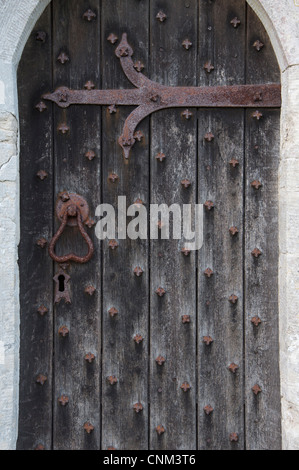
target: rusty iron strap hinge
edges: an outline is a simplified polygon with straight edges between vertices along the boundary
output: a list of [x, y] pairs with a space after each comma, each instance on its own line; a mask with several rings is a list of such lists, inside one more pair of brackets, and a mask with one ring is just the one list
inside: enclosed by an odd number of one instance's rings
[[75, 104], [138, 106], [127, 118], [124, 125], [123, 132], [118, 141], [123, 150], [124, 157], [129, 158], [130, 152], [135, 142], [134, 134], [137, 126], [145, 117], [157, 111], [168, 108], [185, 107], [230, 107], [234, 108], [255, 107], [281, 107], [281, 86], [277, 84], [195, 87], [180, 87], [164, 86], [152, 81], [134, 68], [132, 57], [133, 51], [127, 41], [127, 34], [123, 33], [122, 39], [115, 52], [120, 61], [123, 70], [127, 78], [136, 88], [132, 89], [108, 90], [72, 90], [66, 87], [61, 87], [51, 94], [49, 93], [43, 95], [44, 99], [53, 101], [60, 107], [65, 108]]

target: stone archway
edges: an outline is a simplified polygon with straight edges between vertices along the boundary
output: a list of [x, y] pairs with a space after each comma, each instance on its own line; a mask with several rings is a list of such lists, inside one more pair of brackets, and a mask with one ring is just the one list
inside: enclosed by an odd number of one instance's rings
[[[299, 341], [299, 322], [298, 315], [299, 299], [297, 293], [299, 281], [298, 267], [299, 259], [298, 241], [299, 223], [297, 207], [299, 203], [298, 181], [299, 171], [299, 160], [297, 155], [299, 146], [299, 63], [298, 31], [299, 8], [287, 0], [273, 2], [269, 0], [246, 0], [259, 16], [269, 35], [281, 68], [283, 92], [279, 194], [280, 202], [279, 226], [280, 250], [279, 296], [280, 300], [280, 348], [283, 445], [284, 449], [298, 449], [299, 421], [299, 403], [297, 391], [299, 355], [297, 345]], [[0, 203], [1, 237], [1, 254], [0, 267], [2, 275], [0, 285], [2, 294], [0, 316], [0, 400], [1, 418], [0, 449], [14, 449], [17, 436], [18, 413], [19, 347], [19, 318], [17, 249], [19, 238], [18, 171], [18, 113], [16, 71], [23, 48], [36, 21], [50, 0], [23, 0], [16, 10], [13, 0], [9, 0], [2, 7], [1, 18], [0, 57]]]

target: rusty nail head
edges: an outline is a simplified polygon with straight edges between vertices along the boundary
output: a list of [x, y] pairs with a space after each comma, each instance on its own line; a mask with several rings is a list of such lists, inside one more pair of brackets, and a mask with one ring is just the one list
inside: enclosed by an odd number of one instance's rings
[[186, 382], [184, 382], [181, 386], [180, 388], [185, 392], [188, 392], [191, 388], [190, 384]]
[[46, 104], [42, 101], [41, 101], [34, 107], [41, 113], [47, 109], [47, 108]]
[[187, 120], [189, 120], [193, 115], [194, 114], [190, 111], [188, 110], [190, 109], [187, 109], [182, 112], [182, 116]]
[[190, 187], [191, 185], [191, 184], [190, 180], [186, 179], [184, 179], [181, 181], [181, 185], [186, 189]]
[[95, 355], [92, 353], [90, 352], [86, 354], [84, 359], [91, 364], [95, 359]]
[[155, 360], [158, 365], [161, 366], [165, 363], [166, 359], [162, 356], [161, 355], [157, 357], [156, 360]]
[[116, 450], [116, 448], [110, 446], [110, 447], [107, 448], [107, 450], [113, 451], [111, 450]]
[[64, 202], [66, 202], [70, 200], [70, 196], [68, 192], [64, 192], [60, 195], [60, 199]]
[[45, 180], [48, 176], [47, 172], [43, 171], [45, 170], [41, 170], [37, 172], [37, 176], [41, 181]]
[[212, 61], [207, 61], [204, 66], [204, 69], [208, 72], [206, 73], [211, 73], [214, 69], [214, 67], [211, 62]]
[[252, 389], [253, 393], [257, 396], [258, 394], [262, 392], [262, 391], [259, 385], [257, 384], [253, 386]]
[[241, 21], [237, 18], [239, 17], [237, 17], [233, 18], [230, 22], [233, 26], [234, 28], [238, 28], [238, 27], [241, 23]]
[[262, 252], [257, 248], [255, 248], [251, 253], [253, 257], [258, 258], [262, 255]]
[[70, 264], [68, 263], [63, 263], [59, 265], [61, 269], [65, 271], [66, 270], [70, 268]]
[[230, 441], [233, 442], [238, 442], [239, 438], [237, 433], [231, 433], [229, 439], [230, 437]]
[[213, 339], [209, 336], [204, 336], [203, 338], [203, 342], [208, 346], [212, 343], [213, 343]]
[[49, 310], [43, 305], [39, 307], [37, 311], [41, 316], [43, 316], [48, 313]]
[[264, 46], [264, 45], [260, 40], [256, 40], [253, 44], [253, 47], [258, 51], [260, 51]]
[[210, 268], [207, 268], [204, 272], [205, 276], [209, 278], [211, 278], [214, 273], [213, 272]]
[[138, 197], [134, 203], [134, 206], [135, 204], [138, 208], [143, 205], [143, 201], [139, 198]]
[[70, 129], [68, 125], [65, 123], [61, 123], [58, 127], [58, 131], [62, 134], [64, 135], [68, 133]]
[[88, 21], [90, 22], [97, 17], [96, 13], [94, 12], [90, 9], [89, 9], [83, 14], [83, 18]]
[[86, 82], [84, 86], [85, 89], [89, 91], [90, 91], [95, 88], [95, 84], [91, 81], [90, 80]]
[[109, 113], [112, 114], [116, 113], [117, 111], [116, 105], [112, 104], [114, 105], [110, 105], [108, 108]]
[[183, 315], [182, 318], [182, 322], [183, 324], [190, 323], [191, 319], [190, 315]]
[[38, 239], [36, 243], [39, 247], [44, 248], [45, 248], [45, 247], [47, 244], [47, 240], [44, 238], [40, 238], [42, 239]]
[[93, 296], [94, 292], [95, 294], [96, 288], [93, 286], [88, 286], [87, 288], [86, 286], [85, 293], [86, 293], [91, 296]]
[[110, 308], [108, 312], [111, 318], [112, 316], [112, 318], [115, 317], [117, 315], [118, 315], [119, 312], [118, 311], [115, 307], [111, 307], [113, 308]]
[[68, 330], [67, 326], [64, 325], [60, 327], [58, 331], [58, 334], [63, 337], [64, 337], [68, 336], [69, 332], [69, 328]]
[[46, 32], [42, 31], [37, 31], [35, 35], [35, 39], [40, 42], [45, 43], [47, 36]]
[[96, 155], [94, 151], [90, 150], [89, 151], [85, 153], [85, 157], [90, 161], [92, 161], [95, 157]]
[[139, 72], [140, 72], [144, 69], [144, 65], [141, 61], [137, 61], [136, 63], [135, 61], [134, 68]]
[[251, 187], [257, 190], [259, 190], [261, 188], [262, 184], [260, 181], [256, 180], [255, 180], [251, 183]]
[[85, 223], [85, 225], [89, 227], [90, 228], [91, 228], [97, 223], [92, 219], [88, 218]]
[[236, 372], [239, 368], [239, 366], [234, 363], [231, 363], [228, 368], [230, 372], [232, 372], [234, 375]]
[[94, 427], [90, 422], [86, 422], [83, 427], [84, 429], [87, 433], [88, 434], [90, 434], [94, 429]]
[[57, 57], [57, 61], [58, 61], [62, 64], [64, 64], [70, 60], [68, 55], [64, 52], [61, 52], [59, 56]]
[[143, 409], [143, 407], [141, 403], [139, 402], [135, 404], [134, 404], [133, 408], [134, 410], [137, 414], [141, 412]]
[[259, 92], [254, 95], [254, 100], [255, 102], [262, 101], [263, 101], [263, 96], [261, 92]]
[[239, 232], [237, 228], [237, 227], [234, 226], [230, 228], [229, 231], [233, 237], [234, 236], [237, 235]]
[[134, 274], [137, 276], [135, 277], [141, 277], [143, 273], [143, 272], [142, 268], [138, 266], [138, 268], [137, 266], [134, 270]]
[[36, 448], [35, 449], [35, 450], [40, 451], [45, 450], [45, 449], [44, 445], [40, 444], [38, 444]]
[[252, 318], [251, 321], [252, 324], [257, 327], [261, 324], [261, 319], [257, 316], [256, 316]]
[[186, 255], [186, 257], [190, 255], [191, 251], [186, 248], [183, 248], [181, 251], [182, 255], [183, 253], [185, 257]]
[[187, 50], [188, 50], [192, 47], [192, 43], [189, 39], [185, 39], [182, 43], [183, 47]]
[[116, 377], [117, 376], [109, 376], [108, 378], [107, 376], [107, 381], [108, 381], [110, 385], [115, 385], [118, 381]]
[[162, 11], [159, 11], [157, 15], [156, 14], [156, 19], [158, 19], [161, 23], [165, 21], [167, 18], [166, 14]]
[[213, 141], [214, 140], [214, 136], [212, 132], [207, 132], [204, 137], [205, 140], [209, 142]]
[[166, 291], [161, 287], [160, 287], [156, 290], [156, 294], [160, 297], [163, 297], [166, 293]]
[[41, 374], [36, 378], [36, 382], [41, 385], [44, 385], [47, 380], [47, 377]]
[[214, 410], [211, 406], [212, 405], [206, 405], [203, 409], [206, 415], [210, 415]]
[[141, 132], [140, 130], [136, 132], [135, 131], [134, 138], [135, 139], [139, 142], [141, 141], [144, 136], [143, 132]]
[[111, 181], [113, 183], [115, 183], [119, 178], [119, 176], [115, 173], [111, 172], [113, 173], [110, 173], [108, 178], [110, 182]]
[[118, 246], [118, 242], [115, 240], [110, 240], [108, 246], [109, 244], [109, 248], [112, 248], [110, 249], [115, 250]]
[[110, 43], [114, 45], [117, 42], [118, 38], [114, 33], [111, 33], [108, 37], [107, 39]]
[[229, 163], [233, 168], [235, 168], [239, 165], [239, 161], [237, 159], [233, 158], [232, 158]]
[[214, 203], [211, 201], [206, 201], [204, 204], [204, 208], [205, 206], [206, 210], [211, 211], [214, 207]]
[[229, 301], [233, 304], [236, 304], [238, 300], [238, 297], [234, 294], [233, 294], [229, 297]]
[[166, 157], [164, 153], [161, 152], [157, 154], [155, 158], [159, 161], [162, 162], [164, 161]]
[[256, 110], [252, 115], [252, 117], [259, 121], [263, 116], [263, 115], [260, 111]]
[[136, 344], [140, 344], [143, 340], [144, 338], [139, 334], [138, 334], [134, 336], [134, 340]]
[[162, 425], [158, 425], [156, 428], [156, 431], [159, 436], [163, 434], [165, 431], [164, 427]]
[[65, 395], [63, 395], [58, 399], [58, 403], [59, 402], [61, 406], [66, 406], [69, 402], [69, 397]]

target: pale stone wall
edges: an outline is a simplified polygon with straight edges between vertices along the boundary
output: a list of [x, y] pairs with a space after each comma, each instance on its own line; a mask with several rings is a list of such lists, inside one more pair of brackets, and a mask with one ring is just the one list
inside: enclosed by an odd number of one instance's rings
[[[268, 32], [279, 62], [282, 74], [283, 95], [281, 133], [281, 158], [279, 180], [280, 213], [279, 217], [280, 253], [279, 291], [280, 313], [280, 347], [283, 448], [299, 450], [299, 275], [299, 6], [294, 6], [299, 0], [247, 0], [249, 4], [256, 12], [262, 21]], [[18, 419], [19, 343], [19, 302], [17, 252], [19, 237], [18, 133], [18, 111], [16, 73], [17, 66], [28, 37], [36, 21], [50, 0], [0, 0], [0, 290], [1, 294], [0, 303], [0, 449], [14, 449], [16, 444]]]

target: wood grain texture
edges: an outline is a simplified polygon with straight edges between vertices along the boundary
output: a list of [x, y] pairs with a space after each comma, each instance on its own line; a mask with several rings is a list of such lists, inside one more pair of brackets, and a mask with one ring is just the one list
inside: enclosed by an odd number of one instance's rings
[[[45, 88], [52, 89], [52, 72], [50, 63], [52, 38], [51, 33], [51, 8], [47, 8], [37, 23], [29, 38], [18, 69], [20, 127], [21, 131], [20, 152], [21, 198], [20, 202], [21, 220], [21, 240], [19, 249], [21, 320], [20, 379], [19, 427], [18, 450], [30, 450], [41, 444], [47, 449], [52, 449], [52, 362], [53, 346], [52, 342], [53, 318], [52, 284], [49, 280], [53, 272], [52, 262], [47, 253], [47, 245], [43, 248], [37, 245], [37, 241], [43, 238], [48, 241], [52, 235], [53, 213], [52, 187], [53, 183], [52, 140], [52, 105], [47, 103], [47, 109], [40, 113], [35, 107], [40, 101], [41, 94]], [[37, 31], [46, 32], [45, 42], [36, 40]], [[48, 378], [43, 386], [35, 381], [40, 374]], [[48, 175], [42, 182], [36, 175], [41, 170], [46, 171]], [[49, 311], [42, 316], [37, 311], [42, 305]]]

